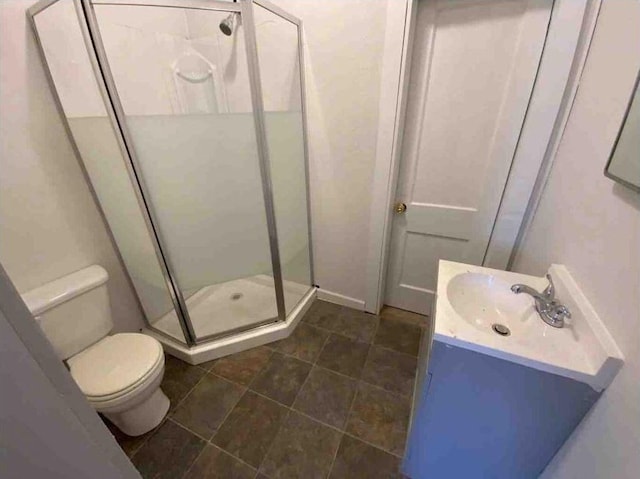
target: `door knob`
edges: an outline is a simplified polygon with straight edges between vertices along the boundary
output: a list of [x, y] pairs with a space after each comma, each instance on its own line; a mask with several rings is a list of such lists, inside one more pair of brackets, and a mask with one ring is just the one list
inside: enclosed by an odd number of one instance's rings
[[402, 202], [398, 203], [397, 203], [394, 208], [396, 213], [403, 213], [406, 211], [407, 207], [405, 203], [400, 203]]

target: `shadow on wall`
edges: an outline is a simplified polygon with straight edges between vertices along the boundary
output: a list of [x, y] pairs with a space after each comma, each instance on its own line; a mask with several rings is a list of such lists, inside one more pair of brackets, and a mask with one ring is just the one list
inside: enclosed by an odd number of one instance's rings
[[636, 192], [618, 183], [612, 183], [612, 192], [614, 196], [615, 196], [625, 203], [632, 207], [637, 211], [640, 212], [640, 195]]

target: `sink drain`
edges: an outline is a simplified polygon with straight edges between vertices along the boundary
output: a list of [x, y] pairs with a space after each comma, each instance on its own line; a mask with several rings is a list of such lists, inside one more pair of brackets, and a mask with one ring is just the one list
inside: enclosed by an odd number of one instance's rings
[[511, 333], [509, 329], [509, 328], [504, 325], [498, 323], [494, 323], [492, 326], [493, 331], [498, 334], [502, 336], [509, 336]]
[[238, 292], [231, 294], [230, 298], [232, 301], [236, 301], [242, 298], [243, 296], [243, 294]]

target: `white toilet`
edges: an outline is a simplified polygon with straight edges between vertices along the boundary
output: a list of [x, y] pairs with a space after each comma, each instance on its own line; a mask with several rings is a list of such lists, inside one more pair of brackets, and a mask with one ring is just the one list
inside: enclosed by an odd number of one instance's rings
[[159, 424], [168, 412], [169, 400], [159, 387], [164, 373], [164, 355], [160, 343], [154, 338], [138, 333], [121, 333], [109, 335], [113, 326], [107, 289], [108, 273], [100, 266], [94, 265], [61, 278], [25, 293], [22, 297], [61, 359], [66, 360], [71, 374], [91, 405], [105, 416], [127, 435], [134, 436], [144, 434]]

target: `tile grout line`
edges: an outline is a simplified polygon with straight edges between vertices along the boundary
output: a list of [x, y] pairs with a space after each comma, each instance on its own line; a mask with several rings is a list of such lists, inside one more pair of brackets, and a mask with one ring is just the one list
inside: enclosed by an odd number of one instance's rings
[[205, 450], [207, 446], [207, 445], [206, 441], [205, 444], [192, 463], [188, 466], [184, 472], [181, 477], [181, 479], [184, 479], [189, 473], [193, 468], [195, 464], [204, 453]]
[[[370, 342], [344, 334], [340, 332], [307, 322], [306, 325], [321, 331], [328, 333], [319, 352], [314, 361], [307, 361], [272, 347], [268, 344], [262, 345], [271, 350], [270, 360], [274, 352], [299, 360], [312, 366], [309, 374], [298, 391], [291, 406], [287, 406], [251, 389], [250, 386], [266, 365], [258, 371], [249, 384], [245, 385], [219, 375], [211, 371], [213, 365], [209, 368], [205, 368], [200, 365], [189, 365], [204, 371], [203, 375], [185, 394], [183, 398], [176, 403], [174, 410], [165, 417], [161, 423], [131, 454], [131, 460], [157, 432], [157, 431], [166, 421], [170, 421], [194, 435], [205, 442], [222, 451], [252, 469], [256, 470], [256, 477], [260, 474], [259, 470], [261, 465], [257, 468], [216, 445], [212, 441], [219, 427], [215, 431], [209, 440], [204, 439], [200, 434], [196, 433], [173, 418], [173, 414], [177, 411], [192, 393], [195, 388], [203, 381], [207, 374], [243, 387], [244, 391], [236, 402], [229, 410], [219, 425], [223, 424], [241, 399], [250, 391], [257, 395], [275, 403], [287, 409], [287, 414], [275, 435], [280, 432], [282, 426], [293, 411], [309, 419], [336, 431], [341, 434], [351, 437], [379, 450], [401, 458], [401, 456], [362, 439], [346, 431], [347, 426], [357, 397], [360, 384], [363, 383], [376, 389], [406, 400], [407, 397], [364, 380], [359, 377], [353, 377], [322, 366], [317, 363], [332, 334], [359, 343], [367, 344], [369, 348], [365, 361], [365, 365], [369, 358], [373, 346], [412, 358], [417, 361], [417, 357], [394, 349], [374, 344], [380, 325], [381, 315], [372, 315], [376, 320], [376, 327]], [[314, 366], [356, 382], [356, 390], [349, 409], [343, 430], [319, 420], [293, 408], [302, 390], [308, 381]], [[421, 327], [412, 323], [392, 318], [383, 318], [388, 320]], [[191, 469], [206, 447], [205, 446], [188, 468], [184, 475]], [[328, 475], [332, 472], [339, 448], [337, 447]], [[274, 444], [271, 444], [263, 459], [267, 457]]]
[[[368, 445], [374, 448], [382, 451], [392, 455], [396, 457], [402, 457], [397, 454], [390, 451], [378, 445], [377, 445], [344, 430], [330, 424], [324, 422], [304, 412], [298, 410], [291, 407], [286, 406], [260, 393], [251, 390], [251, 392], [261, 397], [270, 401], [274, 402], [284, 408], [288, 409], [292, 412], [299, 414], [312, 421], [316, 422], [333, 430], [338, 433], [343, 434], [355, 439]], [[231, 454], [226, 451], [228, 454]]]
[[[392, 452], [380, 446], [370, 442], [351, 433], [324, 422], [301, 411], [291, 408], [284, 406], [280, 403], [276, 403], [290, 410], [290, 412], [296, 413], [314, 422], [316, 422], [331, 429], [340, 434], [346, 435], [350, 437], [366, 444], [369, 446], [394, 456], [397, 457], [402, 458], [402, 456]], [[268, 400], [276, 402], [268, 397], [258, 393], [256, 394]], [[224, 451], [231, 455], [228, 451]]]
[[[361, 383], [363, 383], [397, 397], [408, 399], [408, 397], [387, 390], [379, 386], [370, 383], [360, 377], [357, 382], [356, 390], [347, 418], [347, 422], [345, 426], [344, 434], [348, 436], [356, 439], [366, 444], [395, 456], [402, 458], [402, 456], [396, 454], [380, 446], [377, 446], [361, 438], [354, 435], [347, 431], [347, 428], [354, 405], [359, 392], [359, 387]], [[378, 320], [373, 337], [374, 342], [380, 326], [380, 315], [377, 315]], [[369, 358], [372, 348], [375, 344], [372, 342], [369, 349], [363, 370]]]
[[[220, 429], [226, 421], [236, 407], [249, 390], [248, 386], [243, 386], [244, 389], [241, 394], [238, 398], [236, 402], [232, 405], [224, 416], [219, 425], [216, 429], [211, 435], [207, 442], [213, 445], [216, 445], [212, 441], [215, 436]], [[210, 372], [210, 374], [214, 377], [226, 380], [226, 379], [219, 376], [215, 374]], [[218, 446], [215, 446], [221, 449], [223, 449]], [[230, 384], [236, 384], [235, 382]], [[240, 458], [238, 458], [243, 462]]]
[[[290, 416], [292, 412], [294, 412], [293, 406], [297, 400], [302, 390], [307, 383], [314, 367], [316, 362], [329, 339], [330, 335], [327, 335], [320, 350], [311, 366], [310, 370], [302, 384], [298, 390], [290, 406], [284, 406], [288, 408], [287, 414], [279, 426], [278, 430], [274, 436], [274, 441], [272, 441], [264, 455], [264, 456], [258, 468], [259, 472], [264, 461], [268, 456], [272, 449], [275, 442], [275, 439], [281, 431], [283, 426]], [[276, 403], [281, 404], [277, 400]], [[258, 393], [252, 390], [253, 392]]]
[[[355, 402], [358, 396], [359, 392], [359, 385], [362, 380], [359, 377], [356, 382], [354, 395], [351, 402], [344, 424], [344, 431], [334, 455], [327, 475], [327, 479], [331, 476], [340, 448], [346, 434], [347, 434], [347, 430]], [[377, 320], [376, 328], [373, 335], [372, 341], [369, 345], [367, 353], [360, 375], [361, 377], [369, 357], [372, 347], [373, 343], [377, 334], [379, 328], [380, 320], [378, 315]]]
[[297, 400], [302, 390], [307, 383], [312, 372], [313, 368], [317, 366], [317, 361], [325, 347], [328, 341], [330, 336], [327, 335], [314, 361], [315, 362], [310, 363], [312, 366], [307, 376], [300, 387], [296, 394], [292, 403], [291, 404], [290, 408], [293, 409], [293, 406]]
[[383, 452], [400, 459], [403, 459], [404, 455], [398, 454], [391, 451], [380, 446], [363, 439], [363, 438], [357, 436], [352, 433], [345, 431], [343, 434], [351, 438], [359, 441], [373, 448]]
[[[385, 389], [383, 387], [376, 385], [358, 377], [350, 376], [335, 370], [328, 368], [317, 363], [313, 363], [308, 361], [297, 358], [297, 357], [287, 353], [283, 353], [279, 351], [275, 351], [287, 357], [291, 358], [296, 359], [307, 364], [332, 372], [341, 376], [358, 381], [362, 381], [375, 387], [386, 391], [399, 396], [406, 397], [396, 392]], [[362, 343], [364, 344], [368, 344], [369, 348], [367, 352], [367, 356], [365, 360], [365, 366], [368, 359], [369, 359], [369, 355], [373, 346], [377, 347], [381, 349], [399, 354], [412, 359], [417, 362], [417, 357], [391, 349], [382, 347], [372, 343]], [[364, 371], [364, 365], [363, 368]]]
[[[199, 438], [204, 439], [198, 434], [185, 427], [177, 421], [173, 420], [172, 416], [197, 386], [206, 376], [208, 373], [207, 369], [194, 365], [189, 365], [204, 371], [205, 373], [185, 394], [183, 398], [178, 401], [174, 407], [173, 411], [169, 410], [161, 422], [145, 440], [136, 448], [135, 452], [131, 454], [130, 460], [132, 460], [138, 453], [149, 441], [166, 422], [170, 420], [181, 427], [194, 434]], [[160, 384], [160, 389], [163, 387]]]
[[[166, 422], [166, 421], [170, 420], [172, 415], [177, 409], [191, 393], [195, 387], [199, 384], [206, 375], [206, 372], [185, 394], [183, 398], [178, 401], [175, 406], [173, 411], [168, 410], [165, 416], [162, 420], [151, 432], [148, 437], [144, 439], [141, 443], [130, 456], [131, 461], [138, 453], [149, 441]], [[166, 372], [166, 359], [165, 361], [165, 370], [163, 374], [163, 379]], [[162, 383], [159, 388], [162, 389]], [[200, 368], [198, 369], [204, 370], [204, 368]], [[171, 421], [177, 424], [175, 421]], [[166, 355], [167, 353], [162, 353]]]
[[[270, 353], [263, 367], [259, 369], [247, 385], [238, 382], [222, 376], [213, 371], [213, 365], [207, 372], [214, 377], [219, 378], [240, 386], [244, 388], [244, 391], [238, 400], [229, 410], [222, 421], [207, 443], [217, 448], [248, 467], [256, 471], [254, 479], [260, 474], [259, 469], [259, 465], [257, 468], [246, 462], [241, 458], [214, 443], [213, 440], [218, 431], [226, 421], [242, 398], [250, 391], [256, 394], [249, 386], [267, 366], [272, 357], [275, 350], [269, 347]], [[269, 399], [274, 402], [279, 403], [268, 398]]]
[[253, 391], [253, 389], [251, 389], [251, 386], [265, 369], [268, 367], [277, 351], [276, 350], [272, 350], [271, 349], [270, 354], [262, 368], [260, 368], [246, 386], [246, 388]]
[[[213, 436], [208, 440], [199, 434], [175, 420], [172, 418], [168, 418], [168, 420], [179, 426], [200, 439], [205, 443], [202, 449], [198, 455], [194, 460], [189, 466], [182, 477], [183, 479], [186, 475], [193, 467], [208, 445], [216, 448], [254, 470], [258, 473], [257, 469], [240, 458], [234, 455], [212, 442]], [[230, 413], [235, 407], [235, 404], [227, 414], [224, 420], [220, 423], [224, 422]], [[249, 390], [247, 388], [243, 393], [241, 397]]]
[[[399, 397], [409, 401], [409, 405], [411, 409], [411, 397], [413, 393], [413, 387], [410, 396], [405, 396], [388, 390], [380, 386], [372, 384], [360, 378], [358, 386], [358, 393], [359, 391], [360, 382], [366, 384], [393, 396]], [[403, 455], [399, 455], [384, 448], [379, 446], [376, 447], [381, 450], [385, 451], [394, 456], [402, 459]], [[352, 434], [347, 432], [345, 426], [345, 434], [364, 442], [370, 444], [366, 441], [364, 441], [360, 438]], [[380, 324], [379, 320], [375, 331], [374, 340], [377, 335]], [[365, 362], [365, 368], [370, 355], [373, 348], [370, 348], [367, 358]], [[417, 356], [416, 359], [416, 371], [417, 369]], [[410, 431], [406, 431], [407, 436]], [[387, 349], [386, 347], [381, 349]], [[372, 346], [374, 345], [372, 342]], [[355, 398], [354, 401], [355, 404]]]
[[203, 380], [206, 376], [208, 371], [203, 368], [199, 368], [198, 366], [194, 366], [201, 370], [205, 372], [204, 373], [196, 383], [185, 393], [184, 397], [177, 402], [174, 407], [173, 411], [169, 411], [167, 414], [167, 418], [168, 417], [174, 414], [177, 410], [185, 401], [190, 395], [193, 391]]
[[256, 477], [259, 473], [259, 470], [255, 467], [248, 463], [242, 459], [232, 454], [228, 451], [210, 441], [207, 444], [219, 450], [223, 453], [228, 455], [244, 465], [245, 465], [251, 469], [256, 471]]
[[[288, 416], [291, 408], [275, 400], [253, 390], [248, 387], [246, 387], [241, 397], [225, 416], [224, 420], [220, 424], [219, 430], [242, 398], [248, 393], [250, 392], [276, 404], [288, 410], [287, 415], [282, 422], [284, 422]], [[262, 462], [256, 467], [246, 462], [241, 458], [212, 442], [217, 430], [208, 442], [210, 444], [216, 447], [237, 460], [257, 471], [256, 477], [259, 473], [259, 469], [262, 464]], [[272, 442], [269, 448], [263, 458], [263, 462], [266, 457], [273, 443]], [[276, 436], [280, 431], [281, 424], [276, 432]], [[213, 373], [214, 376], [219, 377]]]
[[371, 346], [375, 346], [379, 348], [409, 357], [417, 359], [419, 355], [414, 355], [391, 348], [374, 343], [379, 327], [380, 319], [385, 319], [391, 321], [400, 322], [404, 324], [416, 327], [420, 329], [422, 335], [423, 328], [412, 324], [389, 318], [383, 318], [379, 315], [370, 315], [378, 319], [376, 327], [371, 341], [370, 342], [349, 336], [337, 331], [313, 324], [308, 324], [306, 325], [333, 334], [335, 334], [343, 338], [360, 343], [368, 344]]
[[[313, 363], [299, 358], [290, 354], [281, 352], [274, 349], [273, 351], [290, 358], [295, 359], [302, 362], [335, 374], [347, 379], [355, 381], [358, 383], [362, 382], [376, 389], [381, 391], [403, 399], [410, 399], [412, 395], [404, 395], [397, 392], [386, 389], [383, 387], [372, 383], [366, 380], [362, 379], [362, 376], [356, 377], [347, 375], [338, 371], [328, 368], [317, 363], [318, 362]], [[367, 357], [365, 360], [365, 366], [371, 351], [371, 347], [374, 346], [379, 347], [387, 351], [391, 351], [411, 358], [417, 361], [417, 357], [405, 354], [388, 348], [384, 348], [376, 345], [372, 343], [361, 342], [369, 345], [369, 349], [367, 353]], [[221, 377], [238, 385], [244, 386], [242, 384], [227, 378]], [[283, 405], [283, 404], [273, 399], [269, 398], [279, 404]], [[248, 388], [255, 392], [249, 385]], [[326, 340], [323, 346], [323, 350], [326, 344]], [[267, 398], [268, 396], [261, 395]], [[215, 373], [210, 372], [211, 375]], [[364, 371], [364, 365], [363, 368]], [[296, 397], [297, 400], [297, 394]]]
[[[222, 425], [226, 420], [242, 398], [249, 390], [245, 385], [244, 390], [238, 399], [225, 415], [219, 426], [213, 433], [210, 439], [206, 439], [198, 433], [174, 419], [172, 418], [166, 418], [170, 421], [204, 441], [205, 445], [202, 450], [196, 458], [190, 465], [185, 473], [185, 475], [193, 466], [208, 444], [222, 451], [226, 454], [230, 456], [249, 467], [258, 471], [255, 467], [249, 464], [239, 457], [238, 457], [214, 443], [212, 442], [215, 435]], [[221, 379], [225, 379], [218, 376], [212, 373], [211, 374], [215, 377]]]
[[208, 441], [200, 434], [194, 431], [188, 427], [175, 420], [172, 418], [167, 418], [167, 421], [169, 421], [185, 430], [198, 438], [206, 443], [208, 443]]
[[139, 452], [149, 441], [166, 422], [169, 418], [169, 414], [167, 411], [167, 414], [157, 426], [151, 431], [148, 437], [146, 437], [130, 456], [129, 459], [132, 460]]

